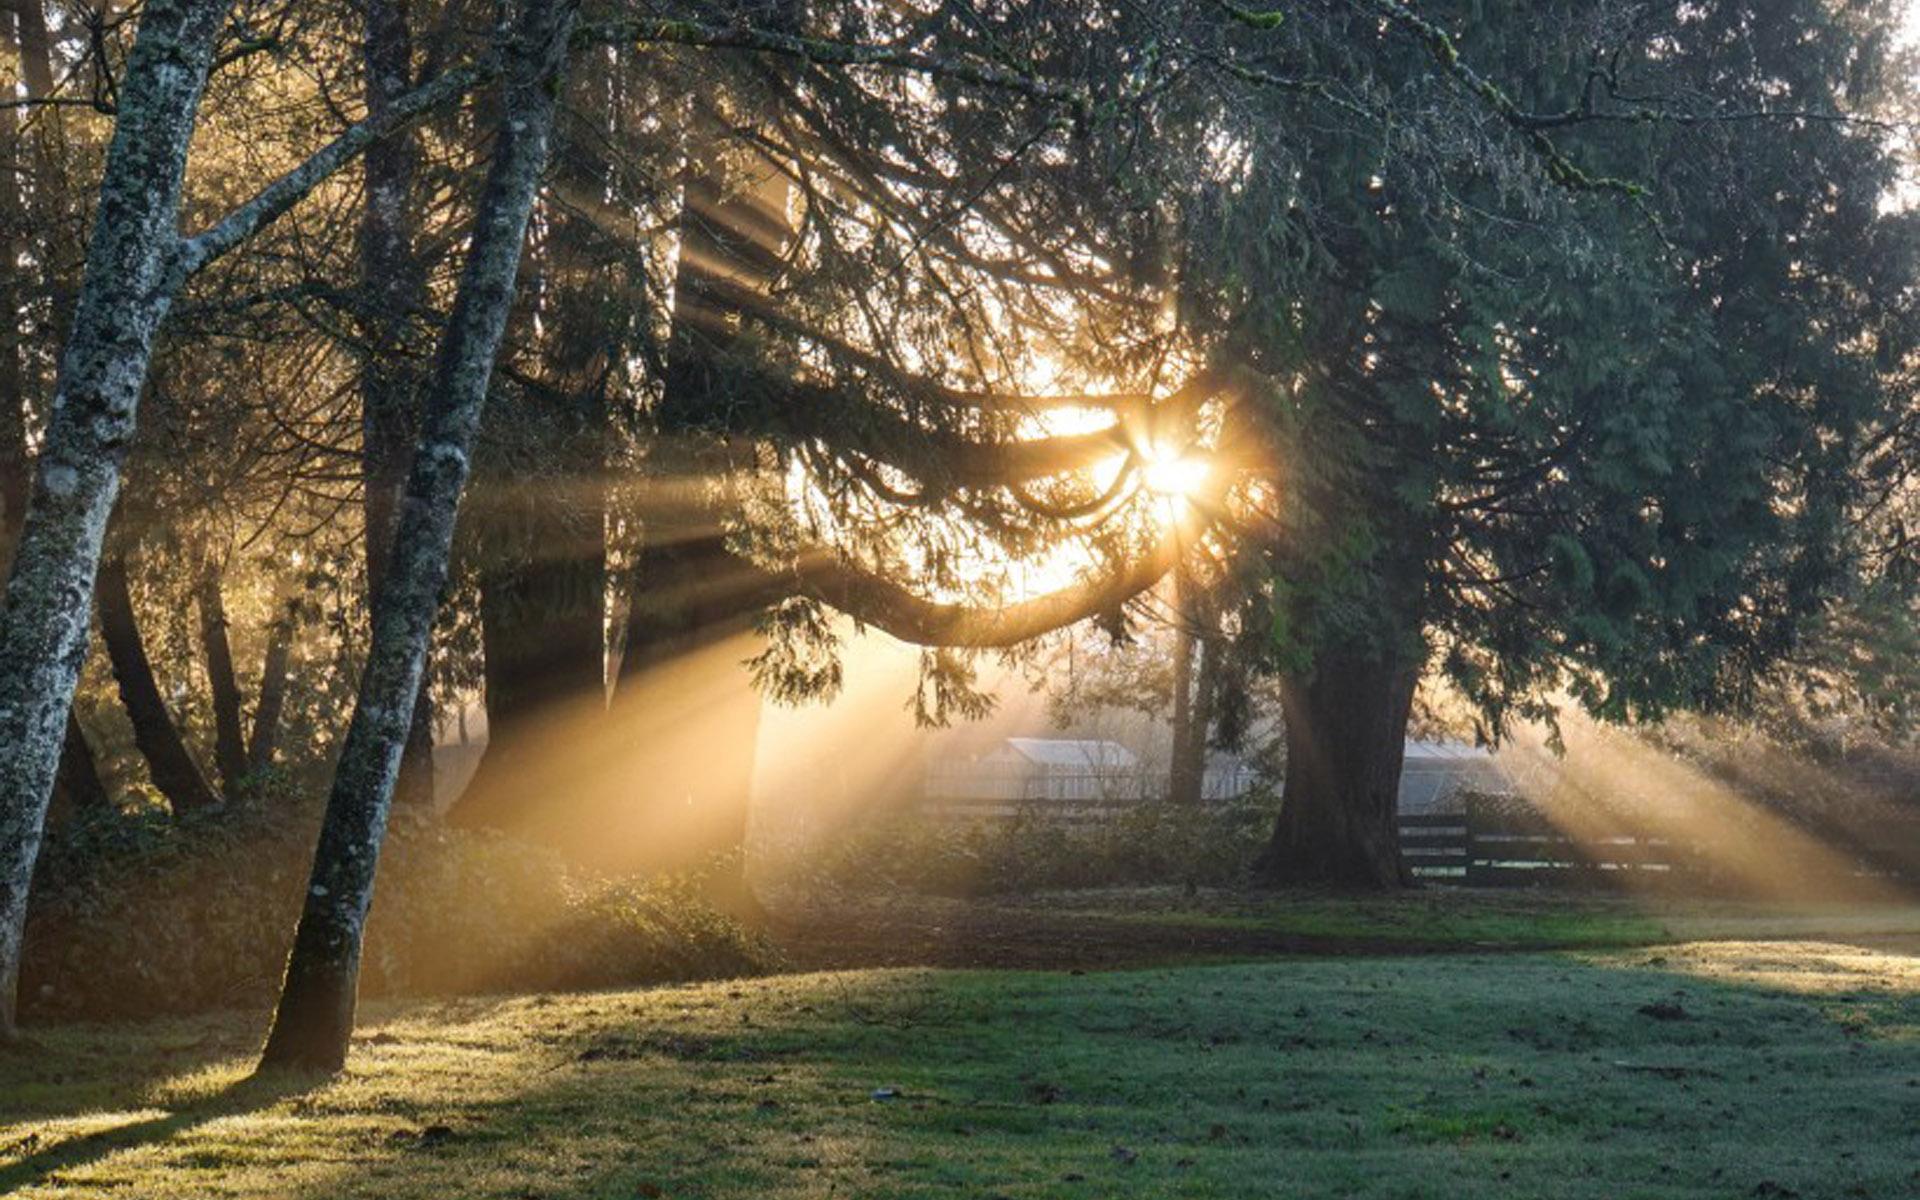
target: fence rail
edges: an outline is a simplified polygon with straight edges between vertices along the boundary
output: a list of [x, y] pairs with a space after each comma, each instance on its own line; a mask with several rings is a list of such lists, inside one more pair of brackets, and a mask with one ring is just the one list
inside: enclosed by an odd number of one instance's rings
[[1784, 881], [1835, 875], [1920, 881], [1920, 817], [1879, 821], [1866, 828], [1805, 830], [1804, 844], [1745, 848], [1723, 844], [1739, 834], [1722, 832], [1719, 843], [1658, 833], [1612, 832], [1603, 835], [1578, 833], [1555, 825], [1541, 814], [1470, 802], [1465, 813], [1403, 815], [1398, 819], [1403, 856], [1414, 876], [1489, 887], [1549, 885], [1601, 887], [1654, 884], [1711, 886], [1727, 862], [1740, 859], [1743, 851], [1757, 852]]

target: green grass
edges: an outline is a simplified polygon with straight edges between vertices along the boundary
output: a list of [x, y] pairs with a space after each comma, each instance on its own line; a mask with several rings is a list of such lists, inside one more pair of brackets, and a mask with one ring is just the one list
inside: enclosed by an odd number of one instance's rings
[[1920, 937], [1920, 905], [1902, 902], [1877, 905], [1712, 900], [1695, 898], [1439, 888], [1374, 896], [1295, 892], [1205, 892], [1192, 896], [1173, 888], [1062, 892], [1047, 902], [1014, 902], [1035, 911], [1109, 916], [1137, 924], [1242, 930], [1408, 948], [1564, 948], [1641, 946], [1702, 939]]
[[[1726, 943], [1578, 953], [1314, 959], [1102, 973], [860, 971], [634, 992], [453, 1002], [369, 1011], [348, 1075], [336, 1081], [243, 1081], [260, 1022], [234, 1016], [133, 1026], [49, 1028], [0, 1061], [0, 1192], [30, 1197], [751, 1197], [1428, 1197], [1911, 1196], [1920, 1193], [1920, 959], [1829, 943]], [[1679, 1004], [1686, 1018], [1661, 1021], [1638, 1010], [1659, 1002]]]

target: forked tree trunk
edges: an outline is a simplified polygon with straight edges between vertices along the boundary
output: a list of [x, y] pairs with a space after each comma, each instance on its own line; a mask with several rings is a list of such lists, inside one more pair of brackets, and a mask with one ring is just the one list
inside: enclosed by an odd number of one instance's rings
[[1321, 654], [1310, 678], [1283, 679], [1281, 692], [1286, 731], [1287, 758], [1282, 807], [1271, 842], [1255, 866], [1261, 882], [1277, 885], [1309, 884], [1368, 890], [1391, 889], [1409, 881], [1400, 855], [1397, 812], [1406, 730], [1419, 669], [1408, 662], [1351, 651]]
[[401, 756], [422, 676], [473, 443], [512, 299], [529, 215], [549, 153], [560, 73], [574, 11], [572, 0], [528, 0], [509, 36], [506, 91], [490, 169], [476, 212], [468, 255], [436, 358], [420, 446], [414, 458], [384, 584], [376, 601], [372, 642], [325, 814], [312, 872], [262, 1067], [335, 1071], [344, 1065], [353, 1025], [364, 927]]
[[217, 39], [231, 0], [151, 0], [142, 8], [138, 33], [119, 83], [114, 133], [107, 155], [81, 296], [74, 317], [0, 621], [0, 1038], [13, 1035], [19, 953], [31, 878], [88, 632], [94, 578], [155, 336], [179, 284], [178, 215], [185, 161]]
[[233, 663], [227, 630], [228, 625], [218, 573], [210, 568], [204, 572], [197, 588], [196, 602], [199, 612], [201, 641], [215, 724], [215, 758], [224, 791], [229, 798], [237, 796], [249, 771], [242, 723], [242, 699]]
[[296, 609], [289, 603], [269, 627], [256, 706], [247, 748], [248, 773], [257, 775], [271, 768], [275, 755], [288, 681], [291, 649], [296, 623]]
[[124, 559], [116, 556], [102, 564], [98, 578], [98, 597], [101, 628], [123, 704], [133, 730], [135, 742], [148, 767], [153, 783], [177, 814], [217, 806], [221, 800], [194, 759], [170, 713], [160, 692], [136, 617]]

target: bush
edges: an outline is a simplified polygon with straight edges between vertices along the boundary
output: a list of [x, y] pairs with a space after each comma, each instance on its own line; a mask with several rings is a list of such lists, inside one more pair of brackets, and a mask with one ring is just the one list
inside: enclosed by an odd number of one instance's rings
[[[161, 815], [108, 815], [50, 838], [37, 879], [22, 968], [21, 1007], [33, 1019], [109, 1019], [272, 1003], [283, 970], [317, 831], [317, 814], [256, 803], [172, 821]], [[500, 835], [449, 829], [433, 819], [396, 817], [383, 855], [362, 967], [361, 994], [367, 997], [615, 986], [757, 973], [778, 961], [771, 944], [700, 901], [692, 880], [600, 880], [572, 870], [553, 852]]]
[[1129, 885], [1227, 886], [1242, 882], [1271, 830], [1274, 808], [1269, 797], [1257, 796], [1240, 803], [1194, 809], [1167, 804], [1142, 804], [1097, 821], [1071, 823], [1028, 811], [1006, 820], [963, 822], [910, 813], [870, 825], [859, 832], [796, 852], [796, 861], [814, 864], [802, 872], [835, 886], [907, 890], [956, 896]]

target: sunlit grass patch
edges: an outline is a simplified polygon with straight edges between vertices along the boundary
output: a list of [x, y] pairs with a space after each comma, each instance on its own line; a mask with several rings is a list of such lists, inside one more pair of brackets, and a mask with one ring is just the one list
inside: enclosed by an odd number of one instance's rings
[[634, 992], [473, 1000], [371, 1010], [348, 1073], [337, 1081], [246, 1080], [257, 1018], [41, 1030], [35, 1046], [0, 1060], [0, 1189], [27, 1196], [496, 1198], [1102, 1196], [1678, 1197], [1765, 1194], [1904, 1196], [1920, 1191], [1920, 962], [1834, 944], [1746, 943], [1562, 954], [1296, 959], [1258, 964], [1091, 973], [854, 971]]

